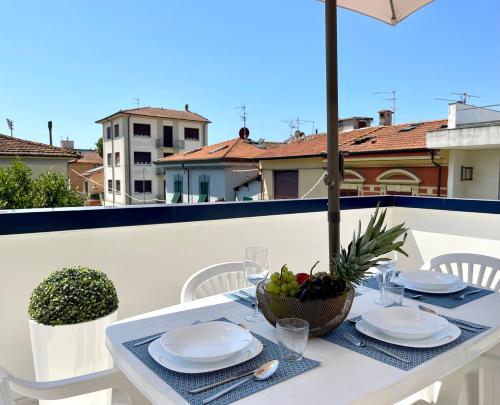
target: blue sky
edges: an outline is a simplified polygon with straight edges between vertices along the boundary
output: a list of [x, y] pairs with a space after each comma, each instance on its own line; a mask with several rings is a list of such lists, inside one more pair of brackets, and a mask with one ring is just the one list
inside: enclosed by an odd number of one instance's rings
[[[164, 0], [152, 1], [84, 0], [78, 1], [36, 0], [1, 1], [0, 36], [0, 133], [8, 133], [5, 117], [14, 120], [15, 136], [47, 142], [47, 120], [54, 120], [54, 140], [68, 137], [75, 140], [77, 147], [91, 147], [100, 135], [100, 128], [94, 121], [117, 110], [134, 107], [134, 97], [140, 97], [141, 105], [180, 109], [187, 103], [196, 111], [213, 121], [209, 130], [210, 143], [235, 137], [241, 125], [236, 106], [246, 104], [250, 113], [248, 124], [254, 138], [282, 140], [288, 136], [288, 125], [281, 121], [296, 117], [315, 121], [319, 131], [325, 130], [324, 5], [315, 0]], [[444, 118], [447, 111], [446, 102], [436, 101], [435, 97], [452, 98], [451, 91], [467, 91], [482, 97], [476, 103], [480, 105], [500, 104], [500, 1], [437, 0], [397, 26], [393, 27], [345, 10], [339, 12], [339, 76], [341, 116], [362, 115], [375, 117], [376, 111], [389, 106], [384, 95], [372, 95], [373, 91], [397, 90], [397, 122]], [[301, 129], [310, 132], [311, 123]]]

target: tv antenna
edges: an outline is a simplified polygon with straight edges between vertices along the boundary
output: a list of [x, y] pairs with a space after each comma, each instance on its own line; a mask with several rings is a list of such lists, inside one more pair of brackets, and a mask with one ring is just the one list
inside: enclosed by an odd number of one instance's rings
[[465, 104], [467, 104], [467, 98], [480, 98], [479, 96], [473, 95], [466, 92], [460, 93], [456, 92], [452, 92], [449, 94], [457, 95], [460, 97], [459, 100], [454, 99], [436, 98], [435, 99], [435, 100], [452, 102], [454, 103], [459, 102]]
[[13, 136], [14, 124], [13, 120], [12, 120], [8, 118], [6, 119], [8, 127], [10, 131], [10, 135]]
[[315, 125], [315, 121], [313, 120], [305, 120], [298, 117], [297, 118], [293, 118], [281, 121], [287, 124], [289, 128], [290, 136], [294, 135], [296, 131], [300, 131], [301, 126], [304, 124], [311, 124], [312, 128], [310, 133], [314, 133]]
[[397, 100], [396, 96], [396, 92], [395, 90], [391, 90], [389, 91], [383, 91], [373, 92], [372, 94], [376, 95], [381, 94], [386, 94], [390, 96], [389, 98], [385, 98], [384, 100], [386, 101], [390, 101], [392, 103], [392, 107], [391, 110], [393, 114], [393, 123], [397, 122], [396, 121], [395, 119], [396, 109], [396, 100]]
[[140, 106], [140, 98], [138, 97], [137, 97], [133, 98], [133, 99], [138, 109]]
[[241, 119], [242, 119], [244, 128], [247, 128], [247, 121], [249, 113], [247, 111], [247, 106], [243, 104], [240, 106], [234, 108], [240, 109], [240, 113], [239, 114]]

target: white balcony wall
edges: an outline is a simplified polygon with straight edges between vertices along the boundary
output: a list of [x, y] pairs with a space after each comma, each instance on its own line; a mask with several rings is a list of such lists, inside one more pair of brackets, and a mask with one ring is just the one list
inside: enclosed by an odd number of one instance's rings
[[[52, 271], [71, 265], [84, 265], [102, 270], [115, 282], [120, 300], [119, 318], [127, 317], [178, 303], [181, 287], [188, 277], [201, 268], [217, 262], [240, 260], [247, 245], [261, 245], [270, 247], [272, 269], [276, 270], [286, 262], [293, 271], [307, 271], [316, 260], [321, 260], [320, 268], [326, 269], [328, 256], [326, 212], [321, 212], [182, 223], [0, 236], [2, 263], [0, 270], [0, 320], [4, 326], [0, 335], [0, 364], [20, 376], [33, 378], [27, 316], [27, 306], [31, 290]], [[500, 215], [398, 208], [389, 208], [388, 224], [405, 221], [411, 229], [406, 244], [410, 257], [400, 259], [400, 269], [405, 270], [419, 268], [425, 261], [436, 255], [451, 252], [473, 252], [499, 256], [500, 248]], [[343, 246], [348, 243], [360, 218], [365, 226], [373, 209], [343, 211], [341, 229]]]

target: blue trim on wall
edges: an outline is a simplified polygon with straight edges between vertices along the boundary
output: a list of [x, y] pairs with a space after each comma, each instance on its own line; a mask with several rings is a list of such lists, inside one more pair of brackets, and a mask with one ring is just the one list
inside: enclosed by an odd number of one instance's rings
[[[200, 204], [156, 205], [116, 207], [96, 207], [0, 211], [0, 235], [73, 230], [187, 222], [277, 215], [316, 212], [323, 212], [327, 210], [327, 199], [305, 199], [303, 200], [285, 200], [207, 203]], [[473, 200], [421, 197], [391, 196], [369, 196], [365, 197], [342, 197], [340, 206], [342, 210], [373, 208], [379, 203], [384, 207], [393, 206], [424, 209], [500, 214], [500, 201]]]

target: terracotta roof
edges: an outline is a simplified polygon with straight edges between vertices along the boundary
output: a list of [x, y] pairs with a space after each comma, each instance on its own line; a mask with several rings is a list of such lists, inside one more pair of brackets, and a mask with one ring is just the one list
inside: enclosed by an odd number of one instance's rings
[[178, 119], [183, 120], [203, 122], [210, 123], [208, 119], [196, 113], [190, 111], [180, 110], [175, 110], [162, 108], [148, 107], [142, 107], [140, 108], [121, 110], [95, 122], [99, 123], [115, 115], [120, 114], [126, 114], [142, 116], [154, 117], [172, 119]]
[[[426, 132], [438, 129], [447, 124], [447, 120], [436, 120], [416, 123], [410, 123], [387, 126], [370, 127], [339, 133], [339, 149], [343, 152], [348, 154], [355, 153], [375, 153], [397, 151], [405, 151], [426, 149]], [[270, 159], [296, 157], [319, 156], [326, 156], [327, 147], [326, 134], [309, 135], [302, 138], [263, 153], [259, 158], [262, 159]]]
[[82, 153], [82, 157], [74, 161], [74, 162], [79, 163], [85, 163], [102, 165], [103, 164], [103, 160], [100, 156], [96, 151], [89, 151], [91, 152], [86, 152]]
[[262, 145], [266, 148], [257, 147], [258, 144], [237, 138], [231, 140], [207, 146], [190, 151], [183, 152], [160, 159], [157, 163], [170, 163], [194, 161], [221, 160], [255, 160], [263, 153], [282, 144], [273, 142], [263, 142]]
[[0, 156], [27, 156], [50, 157], [74, 158], [80, 156], [74, 151], [50, 145], [27, 140], [17, 138], [1, 134], [0, 135]]

